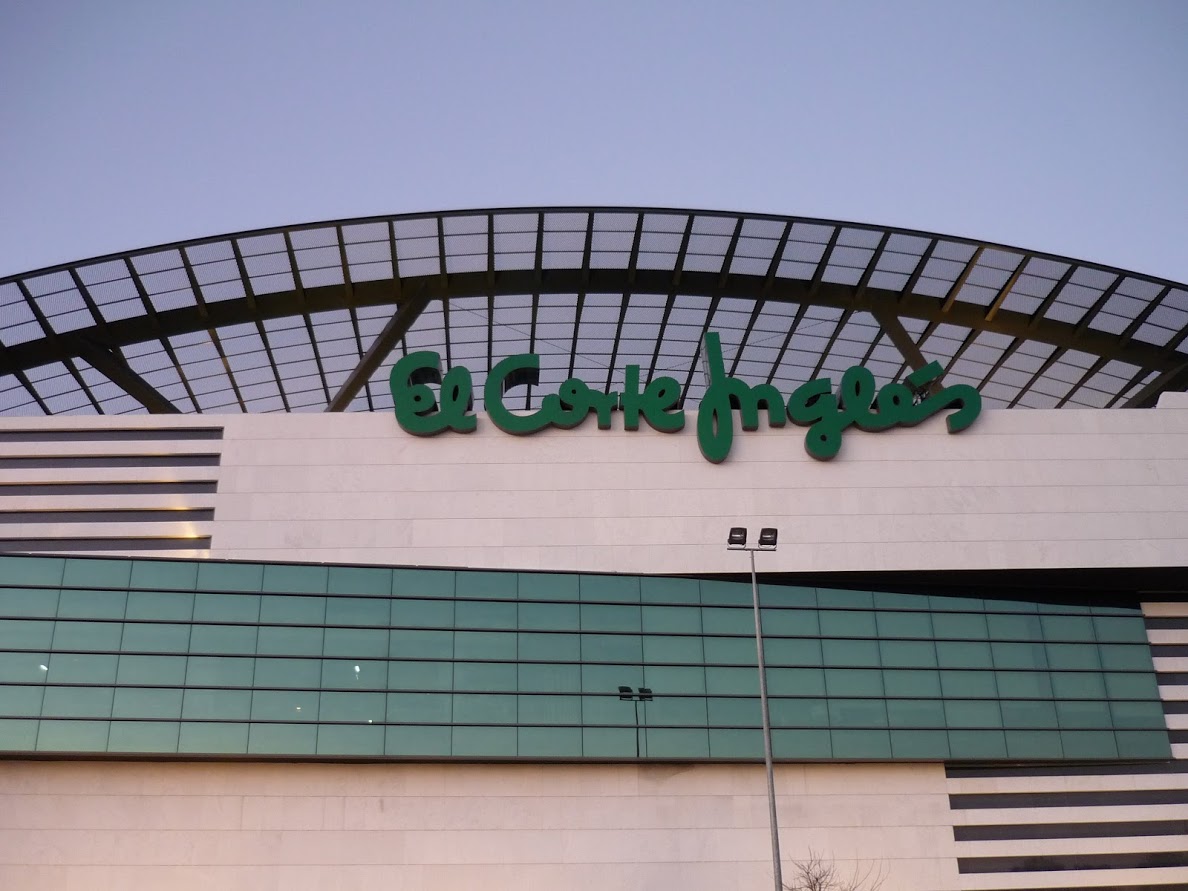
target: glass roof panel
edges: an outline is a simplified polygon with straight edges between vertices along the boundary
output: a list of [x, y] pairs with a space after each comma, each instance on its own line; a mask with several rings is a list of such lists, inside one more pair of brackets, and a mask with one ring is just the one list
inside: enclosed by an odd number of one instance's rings
[[594, 227], [596, 232], [629, 232], [633, 233], [641, 216], [635, 212], [599, 212], [595, 214]]
[[0, 341], [8, 347], [44, 337], [45, 331], [26, 302], [16, 285], [0, 285]]
[[314, 228], [295, 228], [290, 235], [291, 243], [296, 252], [300, 253], [306, 249], [313, 249], [332, 246], [336, 251], [339, 241], [337, 231], [331, 227], [316, 227]]
[[778, 239], [771, 239], [742, 236], [738, 241], [729, 271], [733, 274], [763, 276], [767, 274], [779, 244]]
[[342, 226], [342, 240], [348, 245], [359, 243], [379, 242], [387, 246], [389, 235], [388, 224], [383, 221], [374, 221]]
[[442, 230], [447, 239], [451, 237], [480, 234], [485, 237], [488, 231], [488, 217], [483, 214], [469, 215], [442, 215]]
[[92, 396], [99, 404], [100, 414], [126, 414], [144, 410], [137, 400], [130, 396], [118, 385], [83, 360], [77, 359], [75, 364], [85, 384], [90, 391]]
[[33, 395], [15, 375], [1, 375], [0, 380], [0, 414], [16, 416], [43, 416], [45, 413], [37, 402]]
[[[403, 339], [409, 351], [418, 350], [434, 350], [441, 353], [444, 349], [443, 315], [440, 307], [430, 306], [415, 321]], [[365, 347], [370, 342], [365, 340]]]
[[964, 267], [977, 251], [977, 245], [966, 242], [962, 242], [941, 238], [937, 242], [933, 252], [933, 257], [944, 260], [956, 261]]
[[[1069, 343], [1070, 326], [1089, 326], [1077, 342], [1093, 344], [1088, 365], [1063, 356], [1035, 382], [1051, 392], [1053, 382], [1074, 387], [1058, 399], [1074, 404], [1120, 403], [1139, 368], [1178, 389], [1188, 382], [1176, 369], [1188, 362], [1188, 291], [1174, 283], [1057, 257], [1034, 256], [1014, 248], [850, 223], [679, 210], [569, 208], [407, 215], [318, 224], [212, 238], [80, 262], [0, 280], [0, 375], [53, 363], [65, 370], [62, 411], [94, 411], [89, 386], [101, 411], [142, 410], [93, 376], [98, 372], [69, 351], [74, 340], [53, 337], [77, 331], [122, 350], [156, 379], [150, 383], [186, 412], [196, 409], [154, 330], [176, 345], [204, 411], [217, 403], [239, 409], [235, 382], [209, 364], [223, 359], [189, 355], [201, 342], [199, 304], [219, 304], [223, 348], [250, 410], [268, 404], [262, 376], [276, 359], [293, 410], [309, 408], [340, 384], [394, 312], [384, 283], [392, 276], [392, 232], [403, 279], [430, 276], [434, 295], [458, 286], [440, 274], [464, 274], [468, 290], [487, 268], [492, 228], [496, 263], [491, 296], [451, 302], [448, 341], [440, 305], [431, 301], [426, 316], [415, 321], [406, 343], [428, 342], [457, 360], [485, 366], [487, 340], [523, 340], [531, 347], [555, 349], [567, 371], [575, 340], [596, 367], [664, 363], [692, 391], [698, 372], [694, 358], [710, 305], [739, 374], [788, 374], [789, 369], [834, 369], [856, 361], [898, 373], [904, 361], [876, 328], [854, 312], [838, 330], [843, 311], [862, 309], [851, 289], [865, 279], [869, 297], [895, 313], [914, 338], [935, 326], [925, 351], [952, 355], [950, 379], [989, 374], [1014, 339], [990, 336], [982, 327], [1025, 332], [1018, 348], [986, 383], [1000, 389], [1009, 373], [1025, 376], [1013, 386], [1025, 388], [1056, 342]], [[584, 263], [596, 271], [593, 286], [614, 296], [612, 307], [592, 298], [575, 336], [577, 293], [549, 293], [559, 285], [570, 291]], [[542, 266], [569, 274], [511, 279], [541, 290], [537, 297], [505, 293], [504, 273], [537, 265], [538, 227]], [[820, 280], [787, 355], [781, 352], [798, 307], [786, 301], [814, 277]], [[277, 311], [294, 313], [286, 323], [267, 323], [268, 339], [257, 345], [250, 331]], [[1010, 283], [999, 316], [983, 321], [975, 308], [990, 308]], [[312, 343], [301, 312], [308, 306], [319, 308]], [[890, 298], [914, 279], [914, 291], [935, 301]], [[1126, 367], [1118, 374], [1096, 369], [1104, 358]], [[374, 408], [375, 399], [359, 393], [353, 403]], [[11, 409], [36, 406], [31, 393]], [[686, 279], [671, 275], [680, 255]], [[960, 305], [949, 310], [940, 303], [952, 294]], [[1024, 330], [1012, 316], [1033, 316]]]
[[926, 359], [939, 361], [942, 365], [946, 365], [960, 347], [966, 335], [966, 329], [952, 325], [943, 324], [937, 326], [926, 340], [919, 345]]
[[689, 221], [689, 214], [677, 213], [651, 212], [644, 215], [644, 231], [650, 233], [659, 233], [666, 232], [679, 234], [684, 232]]
[[919, 264], [922, 255], [918, 253], [910, 253], [905, 251], [892, 249], [891, 245], [895, 239], [889, 239], [888, 245], [880, 256], [876, 265], [876, 271], [900, 274], [906, 276], [910, 276]]
[[871, 349], [865, 365], [874, 375], [879, 384], [887, 383], [896, 379], [903, 365], [903, 357], [890, 341], [886, 334], [882, 333]]
[[386, 262], [390, 265], [390, 258], [391, 246], [388, 239], [381, 241], [371, 241], [355, 243], [349, 243], [345, 245], [345, 252], [348, 263], [351, 267], [373, 263]]
[[705, 234], [694, 232], [690, 237], [685, 259], [684, 268], [691, 271], [720, 272], [732, 239], [729, 235]]
[[813, 306], [808, 308], [801, 323], [791, 337], [788, 349], [777, 372], [777, 377], [794, 380], [807, 380], [825, 349], [842, 315], [842, 310], [834, 307]]
[[863, 358], [873, 342], [879, 337], [881, 330], [871, 313], [860, 311], [852, 314], [839, 333], [829, 357], [844, 360], [843, 369], [858, 363]]
[[838, 247], [852, 247], [869, 249], [873, 252], [883, 237], [884, 231], [879, 229], [861, 228], [850, 226], [846, 226], [841, 229], [837, 241]]

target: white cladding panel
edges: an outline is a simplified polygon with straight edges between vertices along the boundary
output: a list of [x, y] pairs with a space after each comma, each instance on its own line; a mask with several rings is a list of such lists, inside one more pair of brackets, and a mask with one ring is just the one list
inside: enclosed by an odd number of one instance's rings
[[[221, 453], [217, 495], [200, 499], [216, 513], [200, 530], [211, 535], [211, 558], [640, 573], [707, 573], [743, 571], [746, 559], [725, 549], [726, 531], [734, 525], [779, 527], [780, 550], [759, 556], [761, 571], [819, 571], [1166, 566], [1188, 564], [1188, 408], [1177, 405], [1152, 410], [986, 410], [968, 431], [950, 436], [939, 416], [915, 428], [873, 433], [848, 430], [838, 457], [823, 463], [806, 455], [800, 426], [736, 433], [730, 457], [718, 466], [705, 461], [698, 450], [693, 412], [682, 432], [624, 431], [616, 414], [615, 429], [600, 432], [591, 419], [577, 429], [516, 437], [501, 432], [483, 415], [475, 433], [419, 438], [401, 431], [390, 413], [0, 419], [0, 441], [4, 431], [223, 426], [224, 438], [201, 443], [204, 450]], [[97, 441], [56, 446], [64, 454], [112, 454], [121, 444]], [[68, 481], [75, 475], [64, 469], [38, 472], [38, 479]], [[112, 523], [102, 530], [109, 536], [134, 535], [135, 527]], [[41, 525], [23, 531], [28, 535], [77, 534]], [[91, 496], [90, 508], [115, 507], [114, 496]], [[136, 507], [135, 498], [118, 496], [119, 507]]]
[[1181, 565], [1188, 561], [1188, 410], [1162, 409], [1140, 411], [988, 411], [962, 435], [948, 435], [940, 417], [915, 428], [872, 433], [849, 430], [837, 458], [823, 463], [806, 455], [801, 427], [736, 433], [731, 455], [717, 466], [701, 458], [692, 413], [682, 433], [599, 431], [591, 419], [574, 431], [551, 430], [525, 437], [507, 436], [481, 415], [476, 433], [419, 438], [404, 433], [388, 414], [228, 416], [210, 556], [224, 558], [652, 573], [737, 572], [746, 560], [723, 545], [732, 525], [779, 527], [781, 548], [760, 558], [763, 571], [899, 570]]
[[[0, 762], [0, 791], [8, 806], [0, 810], [0, 887], [33, 891], [81, 887], [137, 891], [229, 889], [435, 889], [439, 891], [554, 891], [677, 889], [689, 891], [772, 887], [764, 775], [760, 765], [291, 764]], [[943, 767], [938, 764], [836, 765], [779, 765], [776, 774], [782, 852], [789, 864], [818, 852], [836, 863], [845, 876], [855, 869], [885, 878], [881, 891], [936, 891], [957, 887], [956, 857]]]

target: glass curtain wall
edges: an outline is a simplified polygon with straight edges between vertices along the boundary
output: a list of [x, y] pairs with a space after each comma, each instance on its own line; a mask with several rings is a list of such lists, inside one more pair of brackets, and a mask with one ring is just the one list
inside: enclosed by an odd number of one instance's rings
[[[763, 753], [750, 585], [723, 581], [654, 577], [95, 558], [0, 557], [0, 751], [241, 756], [580, 759], [760, 760]], [[775, 757], [784, 760], [1138, 759], [1171, 757], [1142, 616], [1137, 608], [1045, 604], [1041, 590], [1034, 601], [969, 599], [853, 590], [763, 585], [761, 595]], [[620, 698], [619, 686], [651, 688], [652, 700], [638, 703]]]

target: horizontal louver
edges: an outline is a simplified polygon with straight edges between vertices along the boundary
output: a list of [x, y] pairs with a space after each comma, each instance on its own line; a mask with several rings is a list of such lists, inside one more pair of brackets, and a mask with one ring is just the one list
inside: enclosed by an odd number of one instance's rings
[[1188, 603], [1145, 603], [1143, 609], [1172, 744], [1173, 762], [1126, 765], [1052, 765], [1029, 767], [947, 767], [948, 786], [962, 891], [1018, 891], [1104, 889], [1159, 891], [1188, 888], [1188, 696]]
[[131, 553], [179, 556], [206, 556], [209, 550], [222, 435], [220, 426], [141, 429], [56, 428], [0, 430], [0, 553]]

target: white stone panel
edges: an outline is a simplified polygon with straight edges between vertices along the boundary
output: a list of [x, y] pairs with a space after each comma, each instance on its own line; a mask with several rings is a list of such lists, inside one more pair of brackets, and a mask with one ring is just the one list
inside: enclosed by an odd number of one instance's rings
[[[968, 432], [950, 437], [939, 422], [877, 434], [848, 430], [841, 454], [831, 462], [816, 462], [804, 453], [802, 428], [737, 432], [733, 452], [721, 466], [708, 463], [698, 453], [691, 415], [683, 433], [600, 431], [592, 424], [525, 437], [507, 436], [480, 416], [478, 433], [421, 438], [406, 435], [388, 414], [228, 416], [210, 420], [225, 427], [211, 556], [228, 558], [623, 572], [738, 572], [747, 562], [721, 545], [729, 525], [778, 525], [783, 547], [761, 557], [761, 571], [1076, 567], [1182, 565], [1188, 552], [1188, 411], [1055, 411], [987, 411]], [[150, 427], [158, 418], [130, 421]]]
[[43, 469], [7, 468], [0, 472], [0, 478], [6, 483], [55, 483], [78, 482], [164, 482], [209, 481], [218, 477], [218, 468], [213, 466], [169, 466], [165, 467], [68, 467]]
[[[1079, 806], [1032, 808], [998, 808], [956, 809], [952, 811], [951, 818], [955, 826], [974, 825], [999, 825], [1044, 824], [1090, 822], [1131, 822], [1151, 820], [1185, 819], [1185, 804], [1170, 804], [1114, 806], [1110, 805], [1086, 807]], [[1017, 787], [1014, 791], [1029, 791]], [[974, 843], [962, 841], [962, 845]]]
[[[0, 822], [0, 885], [27, 891], [67, 888], [85, 881], [89, 888], [149, 889], [230, 888], [332, 888], [637, 889], [670, 888], [711, 891], [770, 883], [770, 854], [763, 770], [753, 765], [249, 764], [0, 762], [0, 792], [6, 803]], [[956, 887], [955, 851], [941, 765], [836, 765], [778, 766], [781, 843], [788, 861], [822, 851], [844, 866], [874, 867], [887, 875], [886, 891]]]
[[[785, 547], [761, 557], [761, 569], [817, 569], [1177, 565], [1188, 551], [1184, 504], [1188, 504], [1187, 412], [1167, 411], [1063, 411], [1054, 412], [987, 412], [974, 428], [954, 438], [929, 425], [875, 435], [849, 431], [844, 454], [824, 465], [786, 447], [803, 433], [793, 428], [738, 435], [734, 455], [719, 467], [702, 461], [689, 430], [677, 435], [582, 428], [523, 438], [504, 436], [482, 418], [480, 433], [420, 439], [402, 433], [389, 415], [275, 415], [210, 419], [227, 427], [227, 440], [201, 444], [226, 451], [214, 531], [216, 557], [629, 571], [737, 571], [744, 561], [720, 547], [724, 528], [738, 522], [779, 524]], [[7, 420], [6, 429], [166, 428], [193, 424], [169, 417]], [[67, 443], [74, 454], [126, 451], [127, 443]], [[64, 505], [55, 496], [27, 496], [11, 504], [16, 509]], [[92, 507], [135, 506], [128, 496], [103, 496], [83, 502]], [[186, 450], [197, 444], [170, 440], [152, 448]], [[204, 497], [178, 499], [178, 507], [212, 503]], [[1181, 614], [1183, 607], [1172, 605], [1155, 614]], [[132, 526], [102, 530], [106, 534], [132, 532]]]
[[1084, 854], [1108, 854], [1178, 852], [1184, 850], [1184, 837], [1176, 835], [1160, 835], [1156, 836], [1128, 836], [1108, 838], [1097, 837], [1062, 839], [1019, 839], [988, 841], [964, 842], [959, 844], [959, 855], [963, 857], [1007, 857], [1052, 856]]
[[1188, 643], [1188, 627], [1181, 629], [1148, 629], [1147, 634], [1148, 639], [1151, 644], [1179, 644]]
[[960, 875], [958, 883], [952, 886], [960, 891], [1010, 891], [1014, 889], [1052, 889], [1056, 891], [1066, 891], [1070, 888], [1095, 888], [1108, 889], [1133, 888], [1174, 889], [1183, 887], [1185, 880], [1185, 870], [1180, 867], [1161, 868], [1076, 870], [1043, 872], [972, 874]]
[[1170, 774], [1162, 775], [1120, 773], [1100, 775], [1028, 776], [953, 777], [948, 779], [948, 791], [952, 794], [970, 794], [1030, 792], [1122, 791], [1152, 789], [1179, 789], [1188, 790], [1188, 774]]
[[[1188, 617], [1188, 601], [1183, 602], [1160, 602], [1156, 603], [1144, 602], [1141, 607], [1144, 615], [1150, 617]], [[1153, 633], [1149, 630], [1148, 637]]]

